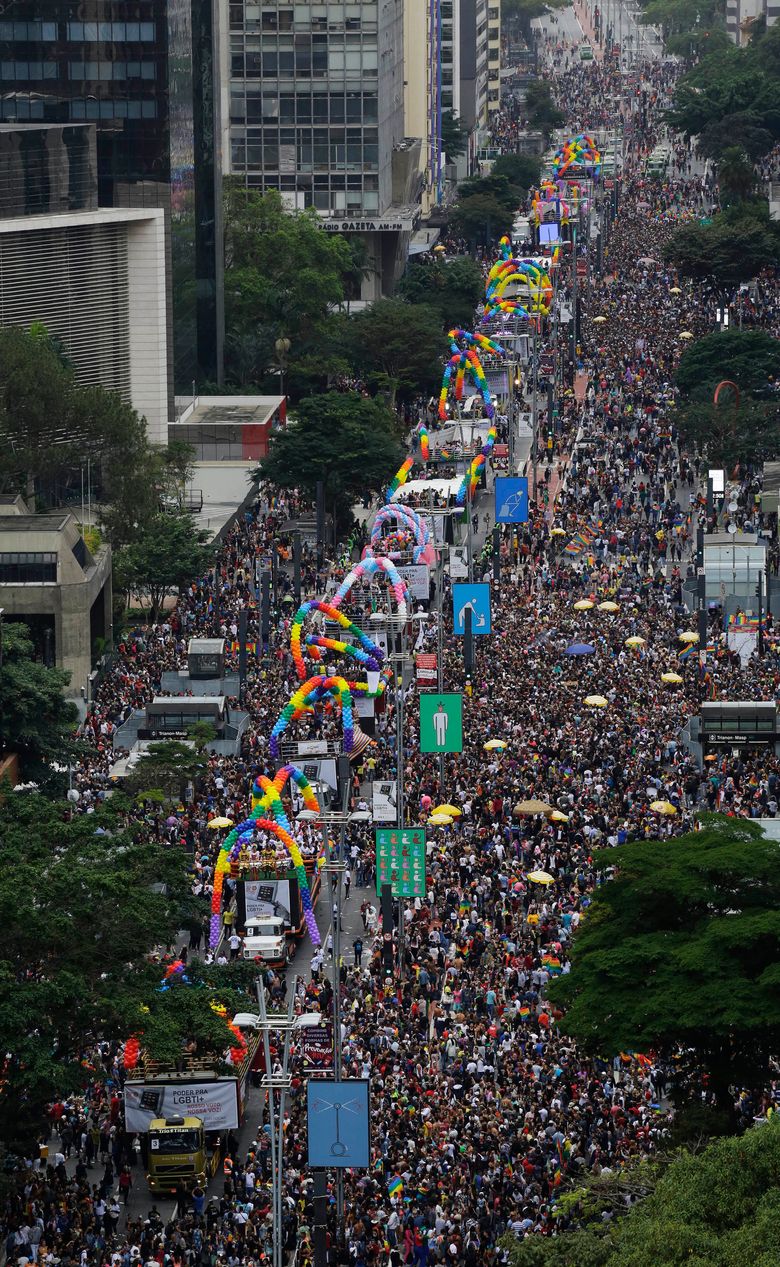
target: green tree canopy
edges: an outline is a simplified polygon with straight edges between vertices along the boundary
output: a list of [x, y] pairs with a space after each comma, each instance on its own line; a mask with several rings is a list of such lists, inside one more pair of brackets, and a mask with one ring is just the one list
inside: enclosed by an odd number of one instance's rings
[[2, 667], [0, 671], [0, 756], [14, 751], [19, 758], [23, 782], [33, 781], [46, 788], [56, 781], [52, 764], [64, 765], [78, 752], [72, 736], [78, 721], [77, 706], [63, 697], [71, 675], [45, 666], [34, 659], [34, 647], [27, 625], [4, 620], [0, 634], [2, 641]]
[[[318, 481], [323, 481], [328, 510], [334, 505], [342, 522], [348, 518], [353, 502], [367, 491], [377, 491], [387, 484], [403, 459], [404, 450], [395, 414], [383, 402], [353, 393], [329, 392], [315, 398], [303, 400], [298, 407], [297, 418], [272, 437], [268, 456], [257, 473], [280, 488], [300, 488], [314, 500]], [[411, 306], [401, 305], [411, 314], [416, 310]]]
[[[775, 1119], [740, 1136], [717, 1140], [696, 1154], [683, 1153], [662, 1169], [633, 1165], [613, 1176], [604, 1176], [558, 1201], [582, 1225], [582, 1205], [592, 1207], [591, 1219], [575, 1230], [547, 1238], [532, 1236], [520, 1242], [507, 1236], [511, 1267], [689, 1267], [739, 1267], [774, 1267], [780, 1256], [777, 1219], [780, 1212], [780, 1125]], [[635, 1195], [633, 1176], [644, 1190], [649, 1182], [652, 1192], [621, 1217], [610, 1199], [613, 1187]], [[607, 1220], [601, 1217], [602, 1207], [610, 1214]]]
[[274, 344], [279, 336], [289, 337], [291, 344], [287, 362], [292, 369], [299, 358], [314, 351], [320, 331], [327, 323], [330, 307], [344, 302], [346, 284], [352, 284], [360, 264], [345, 238], [324, 232], [314, 210], [291, 213], [285, 210], [279, 192], [256, 193], [230, 180], [225, 194], [225, 284], [226, 340], [229, 373], [237, 380], [258, 385], [265, 380], [276, 359]]
[[473, 319], [475, 308], [483, 296], [484, 286], [482, 272], [476, 261], [466, 256], [447, 261], [436, 257], [427, 256], [420, 261], [410, 263], [398, 286], [398, 294], [409, 303], [426, 305], [438, 311], [442, 327], [446, 330], [456, 326], [469, 327]]
[[722, 150], [718, 163], [718, 179], [722, 202], [730, 203], [742, 201], [747, 198], [754, 186], [756, 179], [752, 162], [740, 145], [731, 144]]
[[127, 792], [137, 794], [140, 800], [144, 800], [144, 794], [159, 791], [169, 799], [185, 800], [186, 783], [190, 782], [194, 784], [207, 767], [207, 759], [203, 752], [215, 733], [208, 723], [196, 723], [209, 727], [210, 734], [191, 727], [191, 739], [195, 747], [179, 740], [167, 740], [151, 743], [124, 781], [123, 787]]
[[82, 387], [76, 380], [72, 366], [63, 358], [60, 345], [39, 325], [30, 331], [11, 326], [0, 330], [0, 491], [28, 493], [31, 481], [39, 498], [45, 503], [80, 487], [82, 471], [86, 475], [87, 460], [91, 460], [93, 481], [99, 480], [104, 522], [114, 545], [130, 539], [133, 524], [154, 511], [163, 479], [164, 457], [153, 452], [148, 442], [145, 422], [119, 396], [100, 387]]
[[508, 153], [499, 156], [492, 164], [491, 175], [506, 178], [511, 186], [523, 195], [539, 181], [542, 165], [541, 157], [535, 155]]
[[595, 852], [596, 867], [614, 870], [614, 876], [594, 891], [592, 904], [573, 944], [571, 972], [554, 983], [550, 996], [567, 1009], [561, 1025], [589, 1051], [612, 1057], [622, 1050], [658, 1052], [675, 1061], [686, 1089], [698, 1089], [703, 1072], [722, 1109], [730, 1104], [729, 1085], [757, 1087], [767, 1080], [770, 1058], [780, 1047], [780, 874], [777, 865], [777, 845], [765, 838], [757, 824], [742, 820], [709, 817], [700, 832], [661, 842], [641, 842]]
[[469, 134], [468, 130], [458, 117], [452, 110], [444, 110], [442, 114], [442, 145], [447, 161], [453, 161], [467, 152]]
[[725, 379], [733, 380], [744, 395], [765, 396], [769, 380], [780, 381], [780, 342], [766, 331], [730, 328], [709, 334], [695, 341], [683, 353], [676, 371], [676, 383], [683, 397], [711, 400], [717, 383]]
[[[749, 127], [762, 129], [769, 134], [772, 143], [780, 137], [780, 108], [778, 104], [778, 87], [780, 83], [780, 31], [775, 25], [745, 47], [738, 49], [726, 39], [710, 40], [710, 51], [706, 51], [696, 66], [678, 80], [668, 120], [673, 127], [690, 135], [706, 134], [709, 154], [717, 158], [724, 148], [741, 144], [755, 158], [758, 153], [746, 144], [742, 133], [749, 118]], [[663, 0], [672, 11], [678, 7], [679, 0]]]
[[697, 278], [710, 277], [724, 287], [732, 287], [752, 278], [759, 272], [780, 262], [780, 240], [763, 209], [751, 203], [742, 205], [716, 215], [710, 225], [690, 223], [682, 226], [663, 247], [664, 258], [686, 276]]
[[525, 107], [528, 118], [528, 125], [531, 129], [540, 130], [547, 136], [555, 129], [562, 126], [565, 120], [563, 115], [555, 103], [552, 93], [551, 83], [544, 79], [538, 78], [531, 81], [526, 90], [525, 99]]
[[[388, 391], [393, 402], [397, 393], [406, 396], [429, 391], [440, 381], [443, 358], [447, 351], [447, 344], [443, 334], [441, 317], [436, 308], [421, 303], [409, 304], [399, 299], [378, 300], [350, 320], [352, 356], [356, 368], [378, 389]], [[466, 269], [455, 276], [469, 276]]]
[[212, 554], [206, 546], [207, 532], [197, 528], [193, 516], [183, 509], [157, 513], [146, 526], [143, 535], [127, 547], [118, 560], [118, 571], [124, 588], [149, 597], [152, 623], [156, 620], [167, 596], [204, 572]]
[[470, 195], [459, 199], [452, 213], [451, 221], [455, 230], [470, 241], [483, 241], [488, 244], [510, 231], [514, 216], [492, 193]]
[[717, 407], [710, 400], [692, 399], [681, 407], [677, 415], [677, 423], [681, 434], [687, 442], [706, 454], [712, 464], [730, 470], [741, 462], [759, 462], [777, 458], [780, 454], [780, 428], [778, 424], [778, 407], [776, 401], [763, 401], [750, 397], [743, 398], [738, 408], [730, 391]]
[[0, 919], [4, 931], [0, 956], [0, 1046], [5, 1054], [0, 1091], [0, 1139], [29, 1142], [30, 1131], [38, 1128], [45, 1105], [53, 1098], [80, 1088], [88, 1076], [80, 1061], [95, 1038], [125, 1036], [128, 1024], [140, 1021], [138, 982], [134, 968], [154, 946], [173, 940], [188, 906], [182, 853], [134, 840], [107, 810], [69, 819], [69, 806], [21, 792], [0, 805]]

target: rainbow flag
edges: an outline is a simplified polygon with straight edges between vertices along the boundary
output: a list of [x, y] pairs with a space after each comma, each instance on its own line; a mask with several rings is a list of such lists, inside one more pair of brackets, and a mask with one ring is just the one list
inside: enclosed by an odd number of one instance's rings
[[694, 654], [697, 649], [696, 644], [688, 644], [682, 650], [678, 652], [678, 658], [682, 661], [686, 661]]
[[401, 1199], [403, 1195], [403, 1183], [402, 1178], [397, 1174], [390, 1176], [387, 1182], [388, 1194], [391, 1198]]
[[731, 629], [739, 629], [745, 631], [758, 631], [759, 627], [759, 621], [757, 617], [749, 617], [744, 613], [740, 612], [731, 614], [728, 619], [728, 627]]
[[519, 1016], [523, 1019], [527, 1019], [530, 1015], [530, 1009], [528, 1006], [524, 1006], [519, 1009]]

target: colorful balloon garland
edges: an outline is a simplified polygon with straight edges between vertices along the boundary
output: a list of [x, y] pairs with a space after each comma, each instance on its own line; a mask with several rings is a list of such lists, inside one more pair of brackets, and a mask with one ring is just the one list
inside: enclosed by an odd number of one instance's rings
[[414, 541], [413, 553], [414, 563], [418, 562], [430, 540], [430, 533], [426, 524], [414, 510], [401, 503], [389, 503], [380, 509], [375, 516], [371, 529], [370, 544], [372, 554], [381, 543], [384, 547], [383, 554], [392, 559], [392, 553], [387, 549], [388, 537], [382, 535], [382, 529], [392, 523], [405, 526], [407, 533]]
[[565, 141], [553, 157], [552, 165], [554, 174], [560, 178], [565, 177], [567, 172], [584, 172], [595, 179], [599, 176], [601, 167], [601, 156], [594, 138], [588, 134], [582, 133]]
[[320, 648], [351, 656], [370, 670], [381, 670], [385, 652], [342, 612], [332, 605], [320, 600], [306, 600], [296, 612], [291, 627], [290, 647], [298, 676], [301, 681], [305, 680], [307, 672], [301, 648], [302, 625], [311, 612], [319, 612], [358, 640], [360, 647], [318, 635], [308, 635], [304, 645], [310, 648], [311, 659], [321, 661]]
[[397, 489], [405, 484], [414, 464], [414, 458], [410, 455], [404, 461], [391, 482], [386, 494], [386, 502], [389, 502]]
[[372, 575], [381, 571], [385, 573], [390, 584], [397, 604], [397, 616], [408, 616], [408, 588], [391, 560], [383, 556], [376, 556], [362, 560], [354, 566], [342, 582], [331, 601], [332, 607], [340, 607], [344, 600], [358, 581], [365, 576]]
[[421, 421], [418, 426], [417, 433], [420, 449], [420, 454], [423, 461], [427, 463], [430, 457], [429, 436], [425, 422]]
[[[298, 846], [289, 834], [290, 828], [281, 800], [280, 792], [289, 778], [293, 779], [301, 791], [306, 808], [320, 812], [319, 804], [304, 773], [293, 765], [285, 765], [278, 771], [273, 782], [261, 775], [257, 781], [263, 791], [262, 799], [253, 798], [253, 808], [247, 819], [233, 828], [222, 843], [215, 868], [212, 896], [209, 945], [213, 949], [218, 945], [220, 935], [222, 900], [225, 875], [231, 871], [231, 856], [238, 853], [242, 843], [262, 823], [262, 829], [269, 831], [280, 839], [287, 849], [298, 877], [304, 916], [313, 945], [320, 945], [320, 937], [313, 911], [306, 872]], [[274, 816], [274, 827], [265, 826], [271, 821], [264, 816], [270, 808]], [[273, 829], [279, 825], [287, 838]]]

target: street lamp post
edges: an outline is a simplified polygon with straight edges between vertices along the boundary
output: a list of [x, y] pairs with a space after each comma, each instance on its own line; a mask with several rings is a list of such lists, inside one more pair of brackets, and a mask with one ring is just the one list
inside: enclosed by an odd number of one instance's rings
[[283, 336], [276, 339], [274, 346], [279, 364], [280, 368], [280, 393], [283, 398], [285, 394], [284, 385], [284, 379], [286, 364], [286, 359], [291, 346], [290, 338]]

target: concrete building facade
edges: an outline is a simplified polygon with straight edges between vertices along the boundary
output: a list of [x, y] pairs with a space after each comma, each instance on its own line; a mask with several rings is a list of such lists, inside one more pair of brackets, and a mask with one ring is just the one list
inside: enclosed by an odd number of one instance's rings
[[406, 256], [406, 244], [419, 218], [420, 138], [405, 136], [404, 103], [404, 0], [296, 0], [235, 0], [222, 8], [223, 152], [229, 172], [252, 190], [278, 189], [290, 210], [315, 209], [327, 231], [362, 234], [368, 256], [362, 298], [370, 300], [391, 289]]
[[112, 389], [146, 418], [150, 441], [165, 444], [169, 416], [165, 244], [165, 212], [161, 209], [114, 208], [0, 218], [0, 325], [29, 327], [34, 322], [43, 322], [50, 334], [61, 339], [80, 383]]
[[5, 621], [20, 621], [28, 625], [38, 658], [72, 674], [67, 695], [88, 698], [90, 674], [99, 656], [112, 639], [112, 574], [110, 545], [102, 545], [94, 555], [88, 549], [73, 515], [64, 512], [31, 516], [22, 498], [0, 498], [0, 603]]

